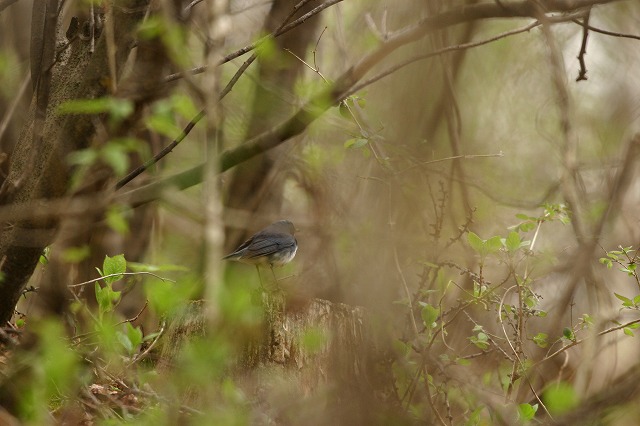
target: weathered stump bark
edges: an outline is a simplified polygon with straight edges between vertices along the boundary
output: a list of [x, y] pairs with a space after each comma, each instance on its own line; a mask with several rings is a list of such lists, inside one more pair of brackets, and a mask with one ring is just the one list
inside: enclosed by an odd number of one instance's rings
[[[326, 424], [380, 424], [395, 412], [390, 396], [393, 390], [389, 363], [385, 363], [381, 346], [376, 341], [364, 309], [314, 298], [304, 309], [287, 310], [285, 296], [277, 294], [263, 295], [264, 313], [263, 333], [260, 339], [248, 342], [235, 371], [231, 373], [254, 403], [258, 423], [319, 425]], [[205, 334], [206, 330], [201, 303], [195, 302], [175, 319], [168, 328], [158, 366], [160, 370], [169, 368], [187, 339]]]

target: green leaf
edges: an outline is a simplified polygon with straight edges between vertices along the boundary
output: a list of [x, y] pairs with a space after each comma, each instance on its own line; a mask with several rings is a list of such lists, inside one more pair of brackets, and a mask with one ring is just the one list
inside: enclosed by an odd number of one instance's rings
[[421, 315], [424, 325], [428, 328], [432, 328], [438, 317], [440, 313], [439, 309], [436, 308], [428, 304], [425, 304], [421, 311]]
[[601, 258], [600, 257], [599, 262], [604, 265], [609, 269], [611, 269], [613, 264], [613, 263], [610, 259], [606, 258]]
[[478, 253], [482, 252], [484, 248], [484, 240], [481, 239], [478, 235], [473, 232], [469, 232], [467, 235], [467, 240], [470, 245], [472, 249]]
[[[105, 256], [105, 259], [103, 263], [103, 276], [111, 275], [116, 274], [120, 274], [126, 272], [126, 261], [123, 254], [121, 254], [113, 257]], [[105, 283], [110, 284], [121, 279], [122, 279], [122, 275], [119, 275], [111, 277], [105, 278]]]
[[124, 326], [124, 332], [117, 331], [116, 334], [118, 340], [127, 351], [131, 355], [135, 353], [141, 344], [143, 340], [143, 334], [140, 327], [133, 327], [130, 322], [126, 322]]
[[172, 117], [168, 115], [155, 114], [149, 117], [145, 121], [145, 125], [151, 130], [157, 133], [165, 136], [171, 139], [175, 138], [181, 133], [182, 129], [178, 127]]
[[63, 253], [62, 252], [62, 257], [65, 262], [72, 263], [78, 263], [90, 256], [90, 247], [87, 245], [79, 247], [72, 247], [65, 249]]
[[357, 149], [365, 146], [368, 144], [368, 140], [363, 138], [354, 138], [347, 140], [344, 144], [344, 148], [349, 149]]
[[156, 16], [152, 16], [145, 20], [139, 25], [138, 30], [138, 36], [142, 39], [148, 40], [159, 37], [163, 33], [165, 29], [165, 25], [161, 18]]
[[112, 118], [116, 120], [120, 120], [130, 115], [133, 111], [133, 105], [132, 101], [126, 99], [107, 97], [92, 99], [80, 99], [67, 101], [61, 104], [57, 110], [59, 114], [94, 114], [109, 113]]
[[97, 161], [98, 157], [98, 151], [92, 148], [89, 148], [71, 152], [67, 157], [68, 164], [79, 166], [88, 166], [92, 165]]
[[578, 404], [578, 396], [570, 385], [564, 382], [552, 386], [545, 390], [542, 397], [546, 407], [552, 415], [560, 415], [569, 411], [576, 407]]
[[474, 251], [475, 251], [484, 259], [488, 255], [496, 252], [502, 248], [503, 244], [502, 240], [499, 236], [495, 236], [490, 238], [486, 240], [481, 239], [478, 235], [470, 231], [467, 235], [467, 240]]
[[519, 404], [518, 409], [518, 415], [521, 420], [528, 421], [533, 419], [536, 413], [538, 408], [538, 404], [533, 405], [526, 403], [522, 403], [524, 404]]
[[199, 112], [199, 111], [194, 104], [191, 98], [183, 94], [175, 94], [171, 96], [171, 102], [175, 110], [179, 115], [185, 119], [190, 120], [194, 118]]
[[623, 302], [623, 306], [627, 307], [631, 307], [635, 305], [634, 304], [632, 300], [626, 297], [614, 292], [614, 296]]
[[536, 226], [536, 222], [528, 222], [521, 224], [519, 227], [520, 231], [524, 232], [528, 232], [533, 230]]
[[630, 327], [624, 327], [623, 330], [624, 334], [628, 335], [629, 336], [634, 337], [634, 334]]
[[575, 336], [573, 331], [571, 328], [565, 327], [563, 330], [563, 336], [567, 339], [572, 341], [575, 340]]
[[124, 99], [112, 98], [109, 107], [110, 116], [118, 122], [132, 114], [134, 109], [132, 100]]
[[481, 406], [472, 411], [467, 420], [465, 423], [465, 426], [476, 426], [482, 424], [481, 422], [481, 418], [482, 410], [486, 407], [482, 406]]
[[123, 177], [129, 168], [129, 156], [127, 151], [117, 144], [113, 143], [108, 143], [100, 150], [100, 157], [114, 172], [117, 177]]
[[524, 221], [533, 221], [537, 220], [537, 218], [526, 215], [526, 214], [519, 213], [514, 216], [517, 218]]
[[49, 246], [45, 247], [45, 248], [40, 256], [39, 261], [39, 263], [45, 266], [49, 263], [49, 257], [51, 250], [51, 249]]
[[538, 333], [537, 335], [533, 337], [533, 341], [537, 344], [536, 345], [542, 348], [546, 348], [548, 344], [547, 340], [548, 336], [546, 333]]
[[351, 118], [351, 116], [348, 105], [347, 104], [348, 99], [339, 103], [339, 111], [340, 115], [344, 118]]
[[102, 97], [104, 98], [68, 100], [59, 105], [57, 111], [61, 114], [96, 114], [109, 112], [110, 106], [110, 98]]
[[508, 252], [512, 253], [519, 249], [521, 243], [521, 239], [518, 233], [514, 231], [511, 231], [505, 240], [504, 245]]
[[459, 357], [456, 357], [454, 361], [456, 365], [465, 366], [471, 365], [471, 361], [468, 359], [463, 358]]
[[494, 236], [485, 241], [485, 249], [488, 255], [496, 252], [500, 250], [502, 247], [502, 241], [500, 237], [498, 236]]
[[[39, 388], [35, 391], [44, 399], [36, 402], [46, 404], [54, 399], [65, 398], [77, 382], [81, 374], [79, 353], [70, 348], [66, 333], [61, 323], [51, 320], [47, 320], [36, 325], [38, 336], [39, 349], [30, 354], [30, 360], [36, 368], [29, 380], [33, 380], [31, 386]], [[26, 398], [19, 401], [24, 402]]]
[[117, 340], [118, 340], [130, 355], [134, 352], [134, 346], [131, 341], [127, 335], [119, 331], [116, 332]]
[[107, 210], [106, 215], [106, 221], [110, 228], [122, 235], [128, 234], [129, 230], [129, 223], [126, 218], [121, 207], [116, 205], [113, 205]]

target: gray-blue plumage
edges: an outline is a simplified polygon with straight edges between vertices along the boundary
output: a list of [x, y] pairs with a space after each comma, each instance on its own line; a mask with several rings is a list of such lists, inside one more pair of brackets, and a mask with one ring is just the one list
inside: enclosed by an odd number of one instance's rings
[[271, 267], [284, 265], [293, 259], [297, 250], [297, 242], [294, 236], [295, 228], [291, 221], [285, 220], [280, 220], [270, 225], [264, 229], [258, 232], [242, 244], [233, 252], [222, 258], [256, 265], [263, 264]]

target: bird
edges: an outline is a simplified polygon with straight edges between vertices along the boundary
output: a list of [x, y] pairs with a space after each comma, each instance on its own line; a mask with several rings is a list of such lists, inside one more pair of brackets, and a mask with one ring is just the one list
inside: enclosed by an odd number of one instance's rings
[[222, 260], [230, 260], [255, 265], [260, 278], [259, 265], [267, 265], [270, 267], [275, 279], [274, 266], [282, 266], [288, 263], [295, 257], [298, 246], [296, 238], [294, 236], [296, 229], [292, 222], [288, 220], [279, 220], [256, 233], [243, 243], [231, 253], [223, 257]]

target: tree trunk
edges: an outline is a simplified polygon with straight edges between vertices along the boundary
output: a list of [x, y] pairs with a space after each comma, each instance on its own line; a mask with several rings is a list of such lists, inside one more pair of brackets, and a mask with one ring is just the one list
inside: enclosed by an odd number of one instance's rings
[[[48, 101], [41, 102], [37, 92], [34, 97], [28, 119], [12, 154], [9, 173], [0, 190], [0, 204], [9, 205], [16, 209], [27, 206], [31, 208], [32, 214], [29, 218], [2, 224], [0, 232], [0, 268], [5, 278], [0, 282], [0, 324], [10, 320], [15, 306], [43, 251], [53, 241], [59, 221], [39, 201], [63, 197], [68, 189], [70, 174], [67, 156], [71, 152], [88, 147], [94, 132], [94, 118], [88, 115], [61, 115], [55, 110], [61, 103], [73, 99], [95, 98], [107, 94], [106, 81], [109, 75], [109, 68], [105, 37], [99, 39], [94, 53], [90, 53], [88, 43], [76, 41], [72, 43], [67, 56], [53, 65], [49, 62], [40, 65], [43, 70], [50, 69], [51, 77], [46, 87], [42, 88], [38, 92], [48, 92]], [[115, 43], [118, 47], [115, 56], [116, 74], [119, 75], [133, 45], [135, 26], [144, 16], [149, 0], [129, 0], [114, 10], [114, 31]], [[34, 127], [40, 113], [41, 132]]]

